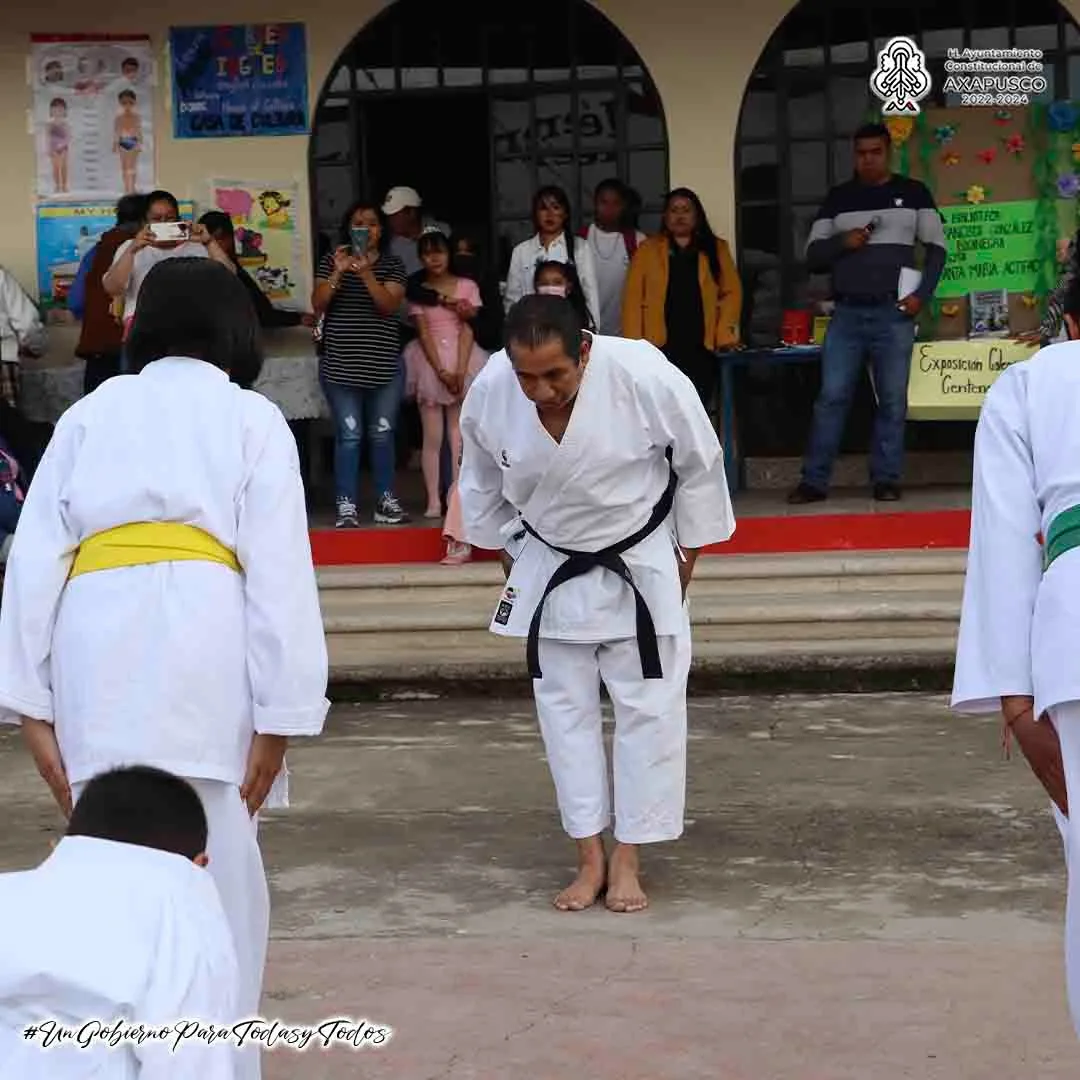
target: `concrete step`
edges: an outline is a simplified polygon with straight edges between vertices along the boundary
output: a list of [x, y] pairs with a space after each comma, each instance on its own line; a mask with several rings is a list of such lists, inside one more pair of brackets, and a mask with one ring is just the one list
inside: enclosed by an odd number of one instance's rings
[[[910, 551], [769, 556], [709, 556], [701, 560], [690, 593], [697, 670], [764, 671], [847, 665], [949, 664], [955, 644], [966, 552]], [[461, 567], [421, 566], [332, 568], [318, 574], [333, 677], [338, 682], [451, 678], [475, 679], [524, 677], [524, 642], [495, 636], [487, 630], [503, 578], [498, 564], [480, 563]]]

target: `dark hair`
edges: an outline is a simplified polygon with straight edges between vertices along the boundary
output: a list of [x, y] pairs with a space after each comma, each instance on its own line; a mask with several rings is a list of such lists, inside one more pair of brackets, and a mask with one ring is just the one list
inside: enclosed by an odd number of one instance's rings
[[575, 265], [554, 260], [546, 260], [538, 263], [534, 272], [533, 285], [534, 289], [538, 288], [539, 279], [543, 273], [554, 270], [560, 273], [569, 286], [567, 299], [577, 312], [582, 329], [591, 331], [595, 329], [590, 316], [578, 273]]
[[444, 251], [448, 256], [452, 254], [452, 250], [449, 238], [442, 231], [432, 230], [421, 235], [417, 241], [417, 255], [421, 256], [436, 251]]
[[509, 355], [513, 343], [535, 348], [554, 340], [560, 340], [567, 355], [575, 360], [579, 360], [583, 331], [577, 310], [568, 299], [547, 295], [533, 294], [524, 297], [513, 305], [507, 315], [504, 327], [504, 340], [506, 349]]
[[887, 146], [891, 144], [891, 136], [889, 130], [883, 123], [877, 122], [872, 122], [861, 125], [854, 134], [853, 139], [853, 143], [867, 139], [880, 139], [884, 141]]
[[49, 106], [50, 110], [58, 106], [62, 106], [66, 111], [67, 107], [67, 103], [65, 99], [57, 97], [52, 99]]
[[1071, 277], [1063, 299], [1063, 311], [1074, 319], [1080, 322], [1080, 276], [1074, 273]]
[[132, 372], [138, 373], [147, 365], [167, 356], [188, 357], [210, 363], [229, 373], [233, 382], [249, 388], [258, 377], [262, 360], [257, 316], [246, 288], [227, 268], [208, 258], [179, 257], [162, 261], [150, 270], [140, 288], [134, 321], [127, 345], [127, 353]]
[[[683, 198], [688, 200], [694, 208], [697, 222], [692, 237], [691, 247], [706, 256], [714, 282], [719, 282], [721, 274], [718, 251], [718, 239], [713, 232], [702, 203], [696, 193], [688, 188], [682, 187], [671, 190], [664, 198], [664, 215], [675, 198]], [[666, 223], [661, 225], [664, 235], [668, 235]]]
[[73, 808], [66, 833], [70, 837], [82, 836], [130, 844], [177, 854], [190, 860], [207, 851], [208, 825], [204, 808], [196, 791], [186, 780], [165, 771], [145, 766], [133, 766], [102, 773], [91, 779]]
[[625, 202], [629, 202], [627, 186], [617, 177], [610, 177], [603, 180], [597, 184], [594, 190], [594, 200], [607, 191], [617, 195]]
[[146, 201], [145, 211], [148, 216], [153, 204], [157, 202], [168, 202], [179, 218], [180, 213], [180, 209], [178, 201], [174, 195], [168, 191], [160, 189], [149, 192], [145, 197]]
[[543, 202], [549, 199], [555, 201], [563, 210], [566, 216], [564, 228], [567, 234], [571, 234], [572, 214], [570, 201], [564, 189], [555, 185], [547, 185], [537, 190], [532, 201], [532, 220], [535, 228], [537, 221], [538, 213]]
[[206, 211], [198, 221], [212, 234], [224, 233], [230, 235], [234, 235], [234, 228], [231, 217], [225, 212], [218, 210]]
[[351, 244], [351, 222], [354, 215], [360, 210], [370, 210], [376, 215], [380, 228], [380, 233], [378, 249], [381, 254], [385, 254], [388, 250], [392, 238], [388, 229], [385, 215], [377, 202], [369, 199], [358, 199], [350, 206], [342, 217], [339, 243], [347, 246]]
[[131, 66], [138, 68], [140, 66], [138, 59], [129, 56], [122, 61], [121, 65], [121, 69]]
[[130, 194], [120, 198], [116, 205], [116, 225], [121, 226], [136, 226], [145, 222], [148, 210], [146, 196], [138, 194]]
[[119, 93], [118, 98], [119, 102], [129, 101], [133, 102], [137, 100], [136, 95], [131, 89], [124, 89]]

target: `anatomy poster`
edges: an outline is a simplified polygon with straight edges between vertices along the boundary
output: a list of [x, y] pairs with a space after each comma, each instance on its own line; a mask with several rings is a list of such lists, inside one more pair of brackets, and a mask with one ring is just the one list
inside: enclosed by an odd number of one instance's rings
[[63, 36], [34, 35], [31, 40], [30, 76], [33, 90], [33, 124], [36, 147], [37, 194], [50, 200], [107, 198], [155, 188], [153, 121], [156, 74], [149, 38], [99, 35]]
[[282, 184], [241, 180], [213, 180], [211, 184], [211, 206], [228, 214], [234, 227], [236, 253], [240, 263], [275, 306], [296, 310], [307, 310], [303, 268], [304, 255], [297, 224], [298, 190], [296, 183]]

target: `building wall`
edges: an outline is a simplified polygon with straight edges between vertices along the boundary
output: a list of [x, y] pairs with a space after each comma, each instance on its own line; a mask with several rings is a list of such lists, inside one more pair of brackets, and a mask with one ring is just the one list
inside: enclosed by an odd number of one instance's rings
[[[0, 24], [0, 134], [4, 168], [0, 169], [0, 205], [6, 210], [0, 232], [0, 261], [30, 287], [34, 280], [35, 253], [33, 224], [34, 178], [33, 139], [28, 133], [27, 59], [30, 33], [149, 33], [158, 50], [159, 74], [156, 117], [158, 181], [178, 196], [203, 200], [210, 175], [300, 182], [304, 205], [298, 208], [298, 219], [307, 223], [307, 137], [172, 140], [165, 44], [169, 24], [187, 25], [303, 20], [307, 27], [311, 105], [313, 110], [324, 81], [342, 50], [360, 28], [384, 6], [382, 0], [357, 0], [346, 6], [335, 0], [308, 0], [303, 4], [280, 3], [270, 6], [256, 0], [163, 0], [134, 11], [94, 0], [53, 0], [35, 5], [25, 0], [8, 0]], [[753, 5], [724, 0], [707, 4], [697, 0], [668, 0], [661, 9], [653, 0], [596, 0], [598, 6], [625, 34], [643, 58], [659, 90], [668, 123], [671, 182], [698, 190], [718, 232], [734, 237], [734, 139], [745, 83], [764, 45], [795, 0], [757, 0]], [[1080, 0], [1069, 0], [1065, 7], [1080, 18]]]

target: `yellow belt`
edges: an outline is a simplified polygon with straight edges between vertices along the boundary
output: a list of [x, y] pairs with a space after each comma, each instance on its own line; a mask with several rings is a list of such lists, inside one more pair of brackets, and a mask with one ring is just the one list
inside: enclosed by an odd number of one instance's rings
[[127, 524], [97, 533], [85, 539], [76, 552], [69, 579], [87, 573], [124, 567], [178, 561], [199, 561], [219, 563], [239, 573], [243, 571], [235, 553], [210, 534], [192, 525], [169, 522], [145, 522]]

